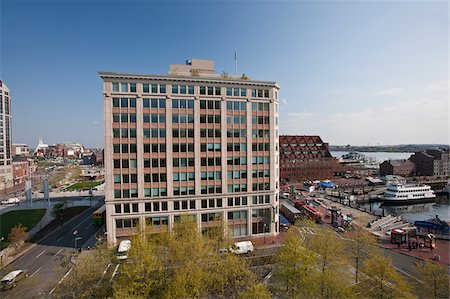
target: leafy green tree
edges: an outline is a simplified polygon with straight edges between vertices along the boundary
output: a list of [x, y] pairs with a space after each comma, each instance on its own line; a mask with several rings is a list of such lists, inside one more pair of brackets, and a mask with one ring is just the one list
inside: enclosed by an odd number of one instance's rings
[[364, 262], [362, 270], [368, 278], [363, 283], [359, 284], [360, 296], [367, 298], [413, 298], [414, 296], [411, 292], [410, 287], [407, 283], [393, 267], [391, 261], [391, 259], [380, 254], [374, 254]]
[[449, 298], [449, 288], [450, 278], [446, 268], [438, 264], [427, 261], [415, 265], [415, 271], [417, 275], [423, 283], [418, 288], [418, 292], [420, 297], [426, 297], [435, 299], [440, 298]]
[[132, 242], [132, 248], [128, 253], [128, 259], [122, 264], [119, 277], [114, 282], [114, 298], [150, 298], [154, 297], [171, 298], [236, 298], [241, 294], [245, 296], [262, 293], [271, 294], [264, 285], [259, 285], [256, 289], [257, 282], [255, 274], [251, 271], [245, 261], [233, 254], [218, 254], [216, 241], [204, 236], [198, 231], [195, 219], [185, 216], [175, 223], [172, 232], [163, 234], [153, 237], [144, 231], [136, 235]]
[[353, 231], [348, 232], [346, 236], [351, 239], [347, 242], [347, 252], [352, 262], [352, 266], [354, 267], [355, 271], [355, 283], [358, 283], [359, 279], [359, 273], [361, 268], [363, 264], [366, 259], [377, 251], [377, 246], [376, 248], [377, 241], [375, 237], [367, 231], [360, 228], [357, 228]]
[[[99, 240], [95, 249], [84, 251], [76, 257], [76, 262], [69, 274], [62, 282], [60, 286], [56, 290], [54, 295], [59, 298], [106, 298], [112, 295], [112, 289], [109, 281], [109, 277], [106, 276], [104, 271], [113, 267], [114, 253], [113, 249], [107, 246], [106, 242]], [[67, 267], [59, 269], [61, 273], [67, 272]]]
[[329, 289], [337, 285], [326, 285], [332, 281], [328, 279], [330, 273], [339, 279], [345, 278], [346, 265], [348, 261], [346, 253], [344, 240], [339, 237], [336, 232], [329, 227], [320, 226], [310, 223], [310, 227], [314, 234], [307, 234], [305, 243], [308, 249], [309, 249], [317, 254], [317, 266], [320, 274], [317, 279], [320, 287], [320, 294], [323, 298], [326, 294], [326, 289]]
[[17, 225], [12, 228], [8, 236], [9, 241], [12, 243], [16, 250], [21, 246], [19, 245], [23, 244], [28, 238], [28, 233], [26, 232], [26, 228], [23, 224], [19, 223]]
[[285, 281], [285, 295], [291, 298], [312, 297], [317, 293], [317, 285], [315, 277], [317, 273], [316, 269], [317, 265], [317, 255], [313, 252], [303, 247], [302, 241], [297, 232], [293, 230], [289, 230], [288, 235], [285, 240], [284, 245], [279, 254], [278, 259], [280, 264], [276, 273], [281, 279], [281, 281]]

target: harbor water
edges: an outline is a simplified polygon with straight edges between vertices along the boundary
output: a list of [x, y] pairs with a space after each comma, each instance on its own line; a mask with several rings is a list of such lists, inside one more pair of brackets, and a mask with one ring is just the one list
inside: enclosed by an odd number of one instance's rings
[[[432, 203], [416, 204], [412, 205], [396, 206], [383, 205], [383, 202], [375, 202], [363, 204], [360, 204], [360, 207], [371, 211], [377, 215], [383, 215], [383, 208], [384, 210], [384, 215], [390, 214], [394, 216], [402, 215], [403, 220], [414, 223], [414, 221], [425, 220], [436, 217], [436, 215], [442, 220], [450, 221], [450, 213], [449, 211], [450, 207], [449, 198], [445, 196], [436, 197], [436, 202]], [[413, 153], [405, 152], [357, 152], [365, 156], [370, 160], [379, 164], [386, 160], [409, 159]], [[345, 151], [331, 151], [332, 157], [340, 158], [344, 155], [350, 153]]]
[[[381, 163], [386, 160], [408, 159], [410, 158], [413, 153], [403, 152], [358, 152], [358, 153], [363, 155], [370, 159], [370, 160], [374, 161], [378, 163]], [[344, 151], [330, 151], [330, 152], [333, 157], [340, 158], [344, 155], [348, 154], [350, 152]]]
[[409, 205], [395, 206], [385, 205], [381, 202], [375, 202], [363, 204], [359, 204], [361, 208], [369, 210], [373, 212], [377, 215], [383, 215], [383, 208], [384, 210], [384, 215], [391, 215], [396, 216], [401, 215], [403, 220], [414, 223], [414, 221], [427, 220], [431, 218], [435, 218], [437, 214], [439, 219], [448, 221], [450, 220], [449, 209], [449, 201], [448, 197], [443, 197], [441, 196], [436, 198], [436, 203], [426, 203]]

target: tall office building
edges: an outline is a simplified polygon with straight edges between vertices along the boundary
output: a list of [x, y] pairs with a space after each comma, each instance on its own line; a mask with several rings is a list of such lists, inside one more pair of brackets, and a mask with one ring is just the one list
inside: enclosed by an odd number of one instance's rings
[[98, 73], [104, 82], [105, 172], [106, 187], [105, 192], [108, 240], [114, 243], [135, 233], [140, 225], [150, 225], [155, 232], [169, 230], [181, 215], [189, 215], [196, 219], [199, 229], [204, 233], [220, 219], [224, 221], [230, 235], [235, 238], [278, 234], [279, 175], [278, 114], [278, 97], [279, 87], [276, 82], [255, 81], [245, 77], [232, 77], [226, 74], [215, 74], [213, 61], [193, 59], [182, 65], [171, 65], [169, 75], [145, 75], [103, 72]]
[[11, 121], [11, 97], [9, 88], [0, 80], [0, 190], [12, 187], [14, 184], [13, 178], [12, 153]]

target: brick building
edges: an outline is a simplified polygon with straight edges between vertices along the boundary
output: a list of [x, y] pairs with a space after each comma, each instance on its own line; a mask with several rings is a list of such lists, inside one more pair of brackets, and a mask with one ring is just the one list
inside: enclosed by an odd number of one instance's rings
[[404, 176], [405, 177], [414, 175], [415, 171], [415, 164], [408, 160], [404, 159], [402, 160], [387, 160], [380, 164], [380, 174], [381, 176], [392, 175]]
[[434, 149], [420, 152], [416, 152], [415, 154], [411, 156], [409, 160], [416, 165], [416, 174], [424, 176], [449, 176], [450, 171], [449, 152], [444, 150], [438, 150]]
[[330, 154], [328, 143], [324, 143], [319, 136], [299, 136], [285, 135], [279, 137], [280, 151], [280, 179], [285, 180], [305, 180], [324, 179], [332, 177], [339, 166], [339, 161]]

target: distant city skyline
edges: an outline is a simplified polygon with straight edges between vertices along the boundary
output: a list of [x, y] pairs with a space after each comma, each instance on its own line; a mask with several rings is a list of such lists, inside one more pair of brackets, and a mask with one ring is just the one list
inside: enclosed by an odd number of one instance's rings
[[215, 60], [217, 72], [235, 73], [234, 53], [237, 48], [238, 74], [244, 73], [256, 80], [275, 80], [281, 85], [280, 134], [301, 135], [319, 135], [324, 142], [335, 145], [367, 145], [449, 143], [448, 38], [449, 7], [447, 1], [313, 2], [212, 2], [78, 1], [0, 1], [1, 35], [0, 77], [10, 88], [12, 96], [12, 143], [26, 143], [33, 149], [41, 136], [47, 145], [65, 141], [79, 142], [88, 147], [103, 147], [103, 87], [97, 71], [163, 74], [168, 72], [168, 64], [183, 63], [185, 59], [200, 58]]

